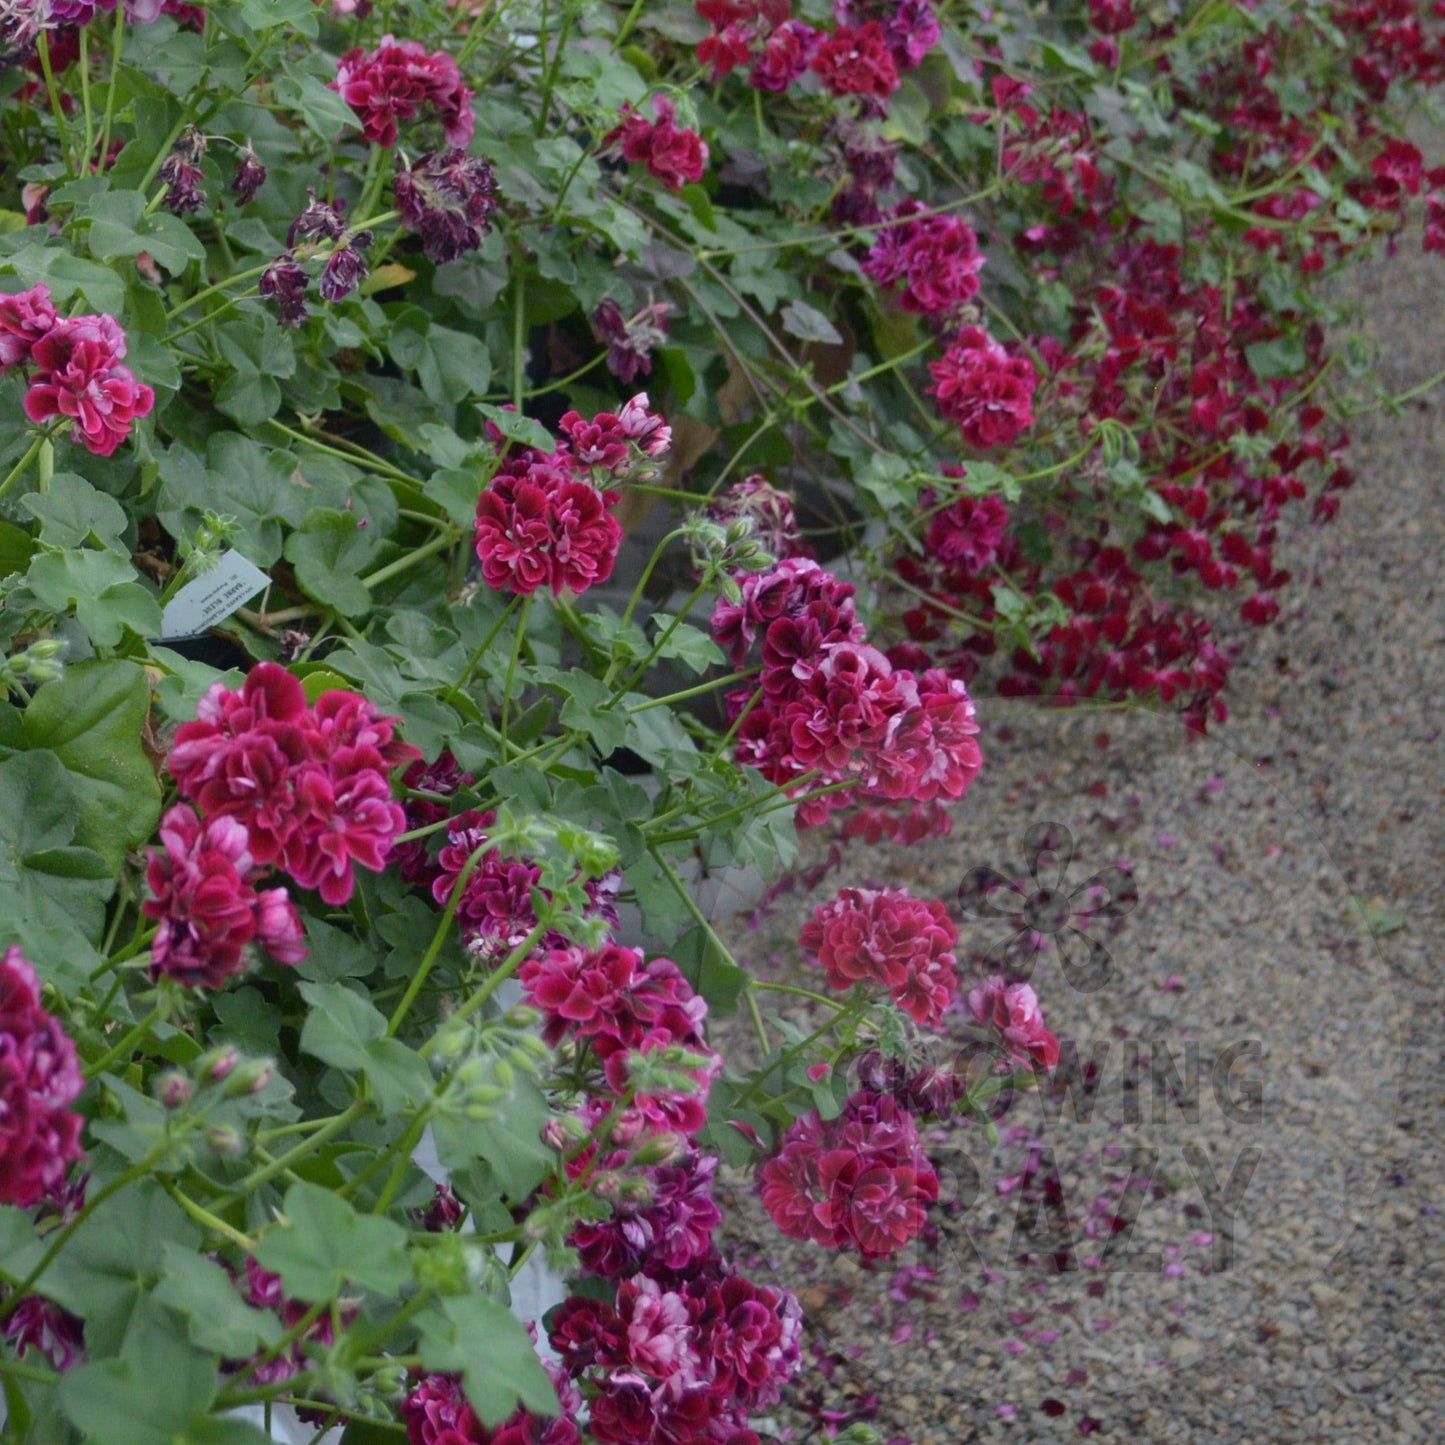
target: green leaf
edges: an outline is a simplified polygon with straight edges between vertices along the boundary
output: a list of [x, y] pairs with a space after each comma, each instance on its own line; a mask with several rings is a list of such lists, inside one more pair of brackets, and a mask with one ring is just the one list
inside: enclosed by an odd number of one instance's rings
[[517, 1077], [507, 1099], [498, 1106], [498, 1116], [484, 1121], [464, 1120], [443, 1112], [433, 1121], [439, 1157], [448, 1170], [461, 1171], [478, 1158], [489, 1164], [505, 1193], [516, 1202], [524, 1201], [552, 1167], [555, 1158], [541, 1141], [540, 1134], [550, 1115], [546, 1100], [531, 1081]]
[[160, 1337], [149, 1358], [102, 1359], [69, 1372], [60, 1383], [60, 1400], [65, 1413], [93, 1445], [182, 1445], [194, 1438], [190, 1430], [207, 1411], [218, 1384], [216, 1359], [182, 1341]]
[[114, 871], [119, 871], [127, 851], [148, 841], [161, 812], [161, 788], [141, 741], [149, 710], [149, 689], [143, 668], [127, 661], [109, 660], [75, 664], [58, 680], [42, 686], [24, 713], [23, 731], [28, 748], [50, 750], [66, 768], [78, 810], [74, 834], [75, 843], [99, 853]]
[[21, 505], [41, 523], [41, 542], [56, 548], [79, 548], [94, 542], [97, 546], [129, 556], [129, 549], [120, 540], [128, 525], [125, 512], [119, 502], [78, 475], [62, 472], [52, 475], [47, 493], [28, 493], [21, 498]]
[[556, 444], [549, 432], [537, 421], [518, 412], [505, 410], [501, 407], [486, 403], [477, 403], [476, 410], [486, 419], [492, 421], [505, 439], [548, 452], [552, 451]]
[[307, 1304], [328, 1301], [340, 1295], [348, 1284], [392, 1298], [412, 1279], [406, 1252], [407, 1232], [389, 1219], [358, 1214], [345, 1199], [325, 1188], [300, 1181], [285, 1194], [282, 1224], [266, 1233], [253, 1251], [260, 1265], [280, 1275], [287, 1294]]
[[173, 275], [178, 274], [192, 261], [205, 259], [205, 248], [184, 222], [164, 209], [145, 215], [146, 199], [138, 190], [114, 190], [97, 195], [82, 211], [91, 221], [87, 244], [92, 255], [102, 262], [146, 253]]
[[912, 481], [913, 469], [905, 459], [892, 453], [874, 452], [855, 472], [855, 482], [886, 512], [910, 511], [917, 502], [918, 486]]
[[1244, 347], [1247, 363], [1258, 378], [1267, 380], [1300, 374], [1308, 364], [1308, 358], [1303, 344], [1297, 336], [1283, 336], [1271, 341], [1259, 342]]
[[25, 570], [28, 566], [36, 546], [34, 539], [25, 531], [11, 523], [0, 520], [0, 579]]
[[0, 761], [0, 943], [22, 945], [43, 976], [57, 982], [85, 966], [103, 919], [103, 905], [114, 889], [114, 870], [92, 849], [73, 846], [78, 810], [67, 771], [53, 752], [23, 752]]
[[435, 1085], [429, 1068], [421, 1056], [395, 1038], [385, 1038], [387, 1020], [367, 999], [342, 984], [303, 983], [298, 988], [310, 1007], [301, 1037], [302, 1050], [344, 1071], [364, 1071], [384, 1114], [391, 1115], [416, 1106], [431, 1096]]
[[418, 1319], [421, 1358], [427, 1370], [460, 1373], [465, 1394], [486, 1429], [495, 1430], [521, 1406], [538, 1415], [557, 1416], [560, 1406], [550, 1379], [538, 1356], [525, 1327], [507, 1307], [477, 1294], [442, 1299], [439, 1309], [424, 1312]]
[[[723, 662], [725, 658], [723, 653], [707, 634], [689, 624], [684, 623], [679, 625], [670, 637], [658, 650], [658, 657], [680, 660], [695, 673], [702, 673], [709, 667]], [[663, 616], [655, 619], [661, 631], [669, 619]]]
[[165, 1245], [195, 1250], [201, 1235], [155, 1180], [143, 1179], [107, 1200], [82, 1224], [45, 1276], [44, 1293], [85, 1320], [87, 1349], [94, 1357], [118, 1352], [135, 1313], [165, 1272]]
[[830, 344], [842, 344], [843, 337], [832, 323], [821, 311], [800, 301], [794, 301], [782, 309], [782, 325], [785, 332], [806, 341]]
[[491, 379], [490, 354], [484, 342], [474, 336], [438, 325], [420, 307], [407, 307], [393, 321], [387, 344], [392, 356], [400, 365], [413, 372], [428, 398], [439, 406], [453, 405], [472, 395], [484, 394]]
[[359, 577], [374, 557], [381, 539], [373, 529], [361, 527], [355, 514], [318, 507], [308, 513], [301, 529], [288, 538], [283, 553], [294, 566], [298, 581], [312, 599], [331, 606], [354, 618], [371, 610], [371, 596]]
[[43, 605], [59, 613], [72, 609], [95, 646], [110, 649], [119, 645], [128, 629], [141, 637], [156, 636], [161, 630], [161, 611], [157, 599], [138, 582], [136, 572], [128, 559], [111, 552], [73, 550], [43, 553], [33, 560], [25, 578], [29, 588]]
[[345, 101], [318, 79], [288, 64], [282, 76], [274, 81], [275, 98], [287, 109], [300, 112], [306, 124], [319, 139], [328, 143], [346, 128], [359, 126], [356, 115]]
[[230, 1275], [207, 1257], [172, 1243], [163, 1244], [163, 1277], [154, 1292], [154, 1298], [186, 1318], [189, 1338], [197, 1347], [233, 1360], [244, 1359], [279, 1340], [284, 1330], [279, 1319], [272, 1312], [254, 1309], [243, 1300]]

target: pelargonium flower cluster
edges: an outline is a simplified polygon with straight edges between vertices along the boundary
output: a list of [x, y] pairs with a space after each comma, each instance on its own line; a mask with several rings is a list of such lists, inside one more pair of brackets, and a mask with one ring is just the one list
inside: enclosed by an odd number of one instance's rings
[[834, 0], [833, 13], [838, 25], [856, 27], [872, 22], [879, 25], [899, 72], [916, 69], [942, 36], [931, 0]]
[[853, 590], [810, 561], [794, 557], [763, 573], [737, 579], [739, 602], [719, 601], [713, 615], [713, 636], [740, 667], [758, 642], [762, 666], [756, 686], [727, 694], [728, 713], [737, 721], [735, 757], [798, 795], [809, 782], [823, 789], [844, 782], [850, 787], [799, 798], [798, 825], [815, 827], [837, 809], [860, 804], [923, 804], [961, 799], [981, 764], [972, 703], [963, 684], [934, 669], [917, 676], [866, 643], [854, 611]]
[[939, 1180], [921, 1145], [915, 1120], [893, 1096], [863, 1090], [852, 1095], [837, 1118], [824, 1124], [815, 1110], [801, 1117], [787, 1130], [776, 1153], [760, 1166], [757, 1178], [762, 1201], [778, 1229], [787, 1237], [810, 1241], [829, 1249], [853, 1251], [866, 1261], [894, 1255], [923, 1230], [927, 1207], [938, 1198]]
[[299, 327], [308, 317], [305, 298], [310, 279], [300, 263], [318, 253], [326, 258], [317, 289], [324, 300], [335, 303], [355, 291], [369, 273], [362, 253], [373, 241], [372, 231], [349, 229], [344, 216], [345, 202], [338, 198], [334, 206], [317, 199], [314, 191], [308, 191], [308, 205], [293, 221], [288, 231], [287, 250], [267, 267], [258, 281], [258, 293], [276, 304], [282, 326]]
[[958, 933], [941, 902], [914, 898], [906, 889], [868, 889], [845, 886], [829, 903], [819, 906], [798, 937], [800, 946], [817, 957], [831, 987], [844, 992], [859, 984], [885, 989], [900, 1008], [921, 1026], [941, 1023], [956, 985], [952, 949]]
[[442, 152], [427, 152], [411, 165], [400, 164], [393, 182], [394, 199], [404, 225], [420, 237], [425, 256], [436, 265], [448, 264], [481, 247], [498, 204], [495, 175], [486, 161], [468, 156], [463, 149], [454, 147]]
[[671, 960], [660, 957], [645, 961], [640, 951], [609, 943], [594, 952], [573, 945], [530, 957], [518, 973], [529, 1002], [544, 1015], [544, 1039], [555, 1048], [565, 1037], [585, 1046], [601, 1067], [608, 1088], [620, 1099], [627, 1093], [636, 1058], [673, 1050], [692, 1057], [678, 1068], [692, 1086], [688, 1092], [636, 1093], [632, 1103], [661, 1132], [697, 1133], [705, 1124], [707, 1093], [722, 1061], [707, 1045], [702, 1028], [708, 1008]]
[[1024, 1068], [1051, 1069], [1057, 1065], [1060, 1054], [1058, 1041], [1045, 1025], [1036, 994], [1030, 985], [1020, 982], [1007, 982], [1001, 975], [994, 975], [967, 994], [967, 1007], [974, 1020], [989, 1027], [1012, 1060]]
[[[488, 965], [500, 963], [531, 934], [538, 924], [533, 894], [540, 889], [541, 867], [531, 860], [506, 854], [490, 843], [489, 831], [495, 823], [495, 813], [468, 810], [452, 818], [445, 831], [445, 841], [433, 861], [423, 850], [407, 852], [408, 881], [427, 883], [437, 904], [446, 907], [470, 863], [454, 913], [466, 948]], [[588, 916], [616, 925], [615, 899], [621, 884], [620, 874], [613, 873], [584, 884], [589, 900]], [[566, 936], [552, 930], [539, 939], [539, 948], [566, 947]]]
[[795, 1298], [785, 1290], [754, 1283], [720, 1266], [667, 1282], [639, 1274], [619, 1284], [615, 1304], [574, 1296], [559, 1307], [548, 1337], [587, 1401], [589, 1434], [602, 1445], [647, 1445], [660, 1440], [733, 1442], [757, 1440], [748, 1427], [748, 1415], [774, 1404], [800, 1364], [801, 1313]]
[[401, 1406], [409, 1445], [578, 1445], [582, 1437], [577, 1423], [583, 1399], [564, 1369], [548, 1362], [545, 1366], [559, 1397], [560, 1416], [540, 1419], [522, 1407], [495, 1429], [485, 1428], [465, 1397], [459, 1377], [452, 1374], [427, 1374], [418, 1380]]
[[623, 532], [611, 509], [620, 499], [618, 492], [600, 489], [593, 483], [642, 479], [671, 447], [671, 432], [661, 417], [649, 409], [647, 394], [639, 393], [616, 414], [602, 413], [585, 422], [575, 411], [562, 418], [563, 442], [550, 455], [531, 448], [513, 448], [478, 501], [475, 545], [485, 583], [492, 588], [526, 596], [548, 586], [556, 596], [567, 590], [579, 594], [611, 577]]
[[359, 118], [365, 139], [390, 149], [397, 143], [399, 122], [409, 122], [425, 111], [440, 119], [446, 141], [451, 148], [465, 148], [472, 139], [476, 122], [471, 106], [473, 95], [464, 83], [455, 60], [443, 51], [429, 53], [419, 41], [396, 41], [388, 34], [370, 53], [359, 47], [348, 50], [339, 63], [337, 76], [330, 88], [338, 92]]
[[666, 317], [673, 307], [667, 302], [652, 302], [630, 317], [625, 316], [617, 303], [609, 299], [598, 305], [592, 317], [599, 339], [607, 346], [606, 366], [610, 373], [629, 387], [639, 375], [650, 375], [652, 368], [652, 352], [666, 342], [669, 333]]
[[72, 421], [71, 438], [96, 455], [110, 457], [129, 435], [135, 421], [150, 414], [154, 404], [154, 390], [140, 382], [122, 360], [128, 354], [125, 333], [111, 316], [93, 314], [61, 319], [55, 311], [48, 287], [42, 283], [17, 294], [0, 296], [0, 375], [18, 366], [34, 368], [23, 404], [27, 419], [39, 426], [63, 417]]
[[979, 326], [964, 326], [939, 361], [928, 363], [935, 383], [927, 391], [937, 397], [940, 412], [958, 425], [965, 444], [981, 450], [1011, 445], [1034, 421], [1032, 402], [1039, 378], [1029, 358], [1011, 353]]
[[40, 988], [34, 969], [18, 947], [10, 947], [0, 957], [0, 1203], [29, 1209], [61, 1186], [70, 1163], [82, 1157], [79, 1140], [84, 1120], [68, 1108], [84, 1086], [74, 1045], [55, 1018], [42, 1008]]
[[629, 108], [623, 111], [621, 124], [605, 138], [605, 145], [618, 145], [624, 158], [629, 162], [644, 164], [651, 175], [673, 192], [680, 192], [683, 184], [698, 182], [706, 171], [709, 149], [697, 132], [676, 124], [676, 105], [669, 97], [659, 95], [653, 98], [654, 120], [650, 121]]
[[935, 318], [952, 316], [977, 295], [979, 288], [978, 273], [984, 263], [974, 231], [957, 215], [932, 213], [921, 203], [911, 199], [900, 204], [882, 229], [863, 263], [863, 272], [880, 287], [889, 288], [902, 284], [898, 300], [903, 310]]
[[194, 803], [205, 819], [234, 818], [246, 828], [248, 854], [257, 866], [277, 865], [302, 887], [315, 889], [328, 904], [339, 905], [351, 899], [356, 865], [378, 872], [388, 863], [394, 839], [405, 827], [405, 812], [392, 798], [389, 772], [420, 758], [418, 750], [394, 737], [395, 720], [381, 716], [361, 695], [341, 690], [328, 691], [309, 707], [300, 683], [280, 666], [264, 662], [252, 668], [239, 692], [217, 683], [201, 699], [196, 720], [180, 727], [166, 763], [182, 798]]
[[158, 830], [163, 849], [148, 852], [147, 882], [151, 895], [141, 906], [146, 916], [159, 922], [151, 948], [151, 979], [167, 976], [186, 986], [216, 990], [245, 969], [248, 946], [255, 942], [279, 962], [293, 965], [305, 957], [301, 922], [285, 888], [256, 890], [262, 874], [250, 855], [248, 829], [238, 818], [221, 814], [204, 821], [190, 808], [179, 804], [165, 814]]
[[859, 96], [867, 111], [876, 111], [900, 85], [898, 67], [881, 25], [875, 20], [858, 27], [840, 26], [824, 37], [813, 53], [808, 66], [820, 79], [826, 90], [834, 96]]
[[695, 11], [713, 27], [713, 32], [700, 43], [696, 51], [699, 63], [709, 68], [715, 81], [737, 69], [750, 64], [749, 83], [756, 89], [780, 95], [805, 74], [821, 37], [812, 27], [791, 18], [791, 0], [696, 0]]

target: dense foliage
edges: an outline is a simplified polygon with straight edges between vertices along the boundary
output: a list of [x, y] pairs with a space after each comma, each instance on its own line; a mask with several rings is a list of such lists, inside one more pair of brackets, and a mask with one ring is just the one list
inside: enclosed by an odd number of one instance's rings
[[[694, 885], [713, 870], [790, 868], [801, 829], [904, 843], [944, 831], [982, 763], [969, 690], [1167, 703], [1198, 728], [1219, 717], [1230, 658], [1212, 633], [1213, 593], [1262, 627], [1281, 613], [1275, 547], [1291, 508], [1327, 522], [1351, 480], [1336, 380], [1360, 359], [1328, 348], [1320, 279], [1424, 210], [1426, 248], [1445, 251], [1445, 180], [1393, 126], [1391, 104], [1445, 77], [1445, 25], [1409, 0], [966, 7], [924, 0], [470, 3], [279, 0], [0, 0], [0, 641], [0, 1332], [7, 1439], [128, 1445], [259, 1440], [279, 1407], [353, 1442], [747, 1442], [800, 1366], [800, 1308], [783, 1281], [748, 1280], [716, 1250], [718, 1169], [748, 1168], [782, 1233], [880, 1262], [917, 1237], [939, 1188], [919, 1124], [960, 1109], [989, 1129], [999, 1093], [1059, 1060], [1028, 981], [965, 969], [942, 901], [844, 886], [803, 931], [830, 1024], [804, 1035], [767, 1004], [797, 988], [756, 977], [722, 945]], [[538, 1250], [569, 1276], [575, 1292], [532, 1331], [508, 1309], [509, 1284]], [[949, 1019], [979, 1046], [950, 1071], [910, 1072], [917, 1040]], [[762, 1061], [750, 1069], [717, 1054], [708, 1017], [745, 1009]]]

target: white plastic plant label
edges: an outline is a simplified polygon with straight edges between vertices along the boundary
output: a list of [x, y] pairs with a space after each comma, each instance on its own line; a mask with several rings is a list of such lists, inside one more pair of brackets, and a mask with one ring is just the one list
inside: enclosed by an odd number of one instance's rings
[[222, 621], [270, 584], [268, 575], [234, 549], [223, 554], [214, 567], [183, 586], [163, 609], [161, 641], [168, 641], [196, 636]]

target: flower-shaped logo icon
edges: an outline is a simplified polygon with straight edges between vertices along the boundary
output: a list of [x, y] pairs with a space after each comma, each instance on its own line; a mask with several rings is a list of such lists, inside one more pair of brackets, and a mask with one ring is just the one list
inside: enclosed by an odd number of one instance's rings
[[1045, 822], [1032, 826], [1024, 836], [1027, 867], [1005, 864], [1002, 870], [983, 864], [969, 871], [956, 894], [965, 916], [981, 919], [1008, 919], [1014, 930], [990, 950], [986, 958], [987, 967], [1025, 980], [1031, 975], [1039, 949], [1050, 937], [1058, 948], [1064, 976], [1076, 991], [1091, 993], [1103, 988], [1113, 975], [1114, 961], [1104, 943], [1085, 932], [1096, 920], [1123, 918], [1137, 903], [1137, 888], [1130, 873], [1117, 865], [1099, 871], [1069, 890], [1065, 878], [1073, 855], [1073, 835], [1063, 823]]

